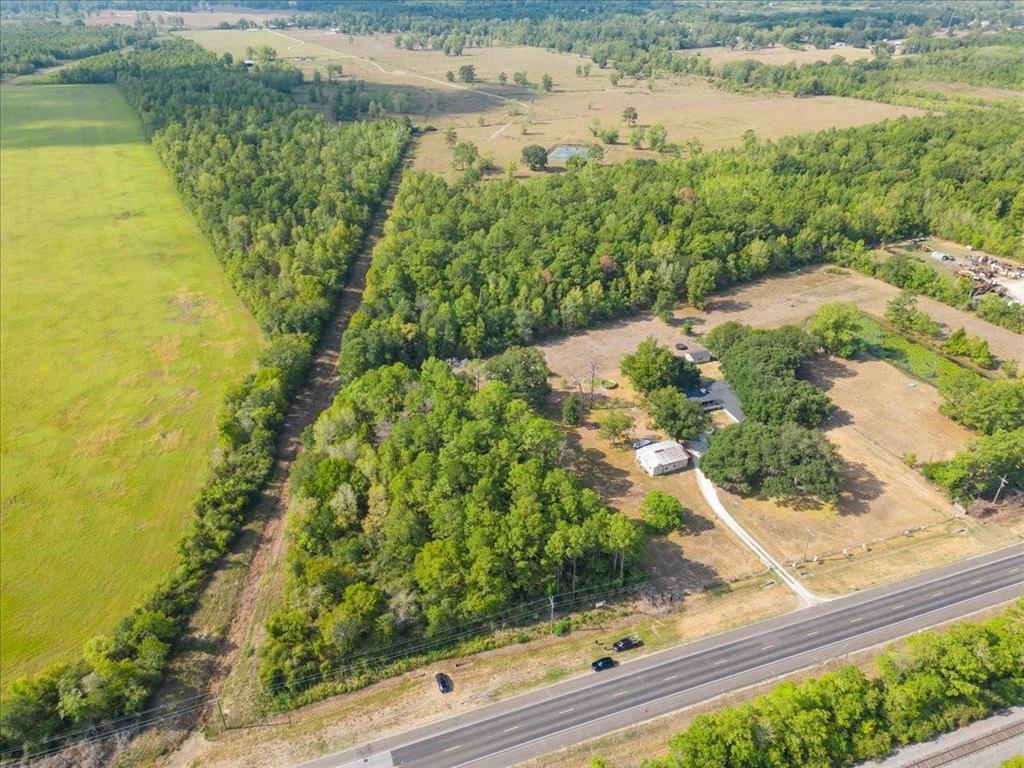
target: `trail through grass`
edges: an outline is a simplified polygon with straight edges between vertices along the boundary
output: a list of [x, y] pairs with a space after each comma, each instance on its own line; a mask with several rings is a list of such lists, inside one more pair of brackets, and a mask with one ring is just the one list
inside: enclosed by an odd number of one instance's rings
[[226, 389], [251, 366], [261, 343], [257, 326], [231, 290], [216, 259], [142, 132], [137, 120], [114, 86], [15, 86], [0, 89], [2, 104], [0, 314], [2, 353], [0, 429], [2, 500], [0, 523], [0, 668], [6, 689], [15, 675], [36, 670], [54, 659], [71, 657], [91, 635], [108, 631], [170, 568], [195, 494], [207, 472], [216, 443], [215, 418]]

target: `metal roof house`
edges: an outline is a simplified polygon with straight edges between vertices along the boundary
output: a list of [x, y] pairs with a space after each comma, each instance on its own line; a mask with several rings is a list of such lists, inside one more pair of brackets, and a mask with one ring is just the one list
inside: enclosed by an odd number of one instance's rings
[[680, 470], [686, 467], [689, 462], [689, 456], [683, 446], [673, 440], [665, 440], [645, 446], [636, 451], [636, 461], [649, 475], [654, 476], [666, 474]]
[[694, 347], [684, 353], [682, 357], [692, 363], [705, 363], [712, 360], [712, 356], [708, 350], [698, 347]]

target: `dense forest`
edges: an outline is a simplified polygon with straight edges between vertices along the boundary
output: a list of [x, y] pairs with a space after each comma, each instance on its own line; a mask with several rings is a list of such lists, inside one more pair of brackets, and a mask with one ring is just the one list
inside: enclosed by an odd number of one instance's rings
[[428, 360], [417, 372], [401, 364], [379, 367], [350, 382], [316, 423], [314, 442], [296, 464], [292, 476], [293, 507], [290, 520], [289, 581], [285, 605], [270, 618], [261, 675], [269, 689], [285, 698], [332, 677], [324, 671], [338, 669], [346, 658], [411, 636], [440, 636], [528, 599], [628, 577], [643, 535], [626, 516], [607, 510], [593, 491], [581, 488], [572, 474], [561, 468], [564, 437], [554, 423], [537, 415], [502, 382], [495, 379], [479, 388], [438, 360]]
[[149, 30], [119, 26], [87, 27], [81, 24], [64, 24], [27, 20], [14, 22], [4, 22], [0, 27], [0, 76], [28, 74], [38, 69], [57, 65], [64, 62], [122, 48], [138, 41], [149, 39], [153, 33]]
[[696, 305], [717, 288], [877, 242], [934, 233], [997, 253], [1024, 256], [1019, 234], [1024, 224], [1024, 128], [1013, 111], [989, 110], [975, 113], [893, 121], [863, 128], [818, 133], [656, 164], [634, 161], [614, 166], [591, 165], [520, 183], [497, 181], [471, 187], [422, 173], [406, 176], [385, 235], [376, 250], [363, 307], [354, 317], [343, 344], [342, 368], [349, 377], [384, 362], [479, 356], [643, 308], [667, 309], [683, 295]]
[[[217, 422], [220, 455], [196, 501], [193, 518], [181, 544], [178, 564], [161, 585], [108, 636], [93, 638], [80, 659], [14, 682], [4, 703], [1, 741], [4, 748], [52, 746], [62, 732], [89, 727], [106, 719], [139, 712], [162, 679], [172, 647], [178, 641], [207, 576], [241, 526], [248, 504], [255, 498], [272, 465], [276, 433], [349, 265], [411, 132], [407, 123], [392, 121], [334, 127], [267, 83], [264, 72], [249, 73], [181, 39], [124, 53], [106, 53], [58, 73], [62, 82], [116, 82], [131, 104], [227, 270], [233, 284], [270, 337], [255, 371], [230, 390]], [[282, 84], [276, 72], [270, 83]]]
[[918, 633], [899, 646], [887, 649], [875, 662], [879, 675], [871, 678], [852, 665], [804, 682], [785, 681], [752, 701], [695, 717], [686, 730], [669, 740], [667, 756], [643, 763], [645, 768], [681, 768], [685, 766], [719, 766], [723, 768], [806, 768], [821, 766], [847, 766], [884, 758], [895, 747], [927, 740], [1024, 701], [1024, 604], [1019, 600], [1000, 615], [982, 622], [958, 624], [946, 630]]

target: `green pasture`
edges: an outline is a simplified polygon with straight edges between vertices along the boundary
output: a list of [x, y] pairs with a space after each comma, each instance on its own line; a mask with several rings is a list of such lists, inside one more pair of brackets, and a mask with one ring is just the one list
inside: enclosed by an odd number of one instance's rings
[[214, 255], [115, 86], [13, 86], [1, 88], [0, 187], [2, 194], [0, 257], [0, 592], [0, 672], [5, 690], [15, 675], [35, 670], [56, 659], [71, 658], [91, 636], [108, 631], [170, 568], [195, 494], [206, 475], [216, 445], [215, 418], [225, 392], [252, 364], [261, 344], [257, 326], [232, 291]]

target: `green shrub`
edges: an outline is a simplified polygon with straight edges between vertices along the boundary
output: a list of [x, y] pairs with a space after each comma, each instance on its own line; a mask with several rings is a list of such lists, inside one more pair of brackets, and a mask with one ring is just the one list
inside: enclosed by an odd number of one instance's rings
[[649, 492], [641, 506], [641, 516], [648, 526], [659, 533], [666, 534], [681, 528], [685, 508], [675, 497], [659, 490]]

